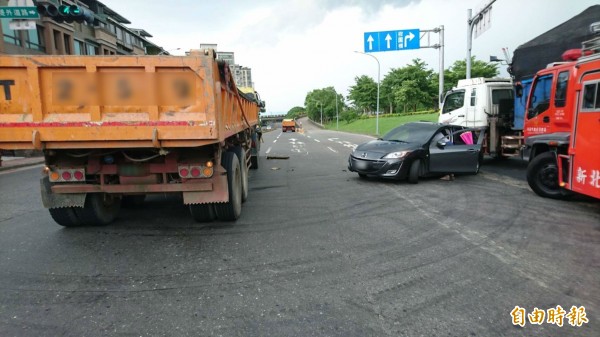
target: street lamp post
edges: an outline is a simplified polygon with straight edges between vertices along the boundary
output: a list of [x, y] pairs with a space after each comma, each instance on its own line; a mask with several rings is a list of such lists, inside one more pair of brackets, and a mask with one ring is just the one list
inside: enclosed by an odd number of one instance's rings
[[372, 57], [377, 61], [378, 67], [378, 72], [377, 93], [377, 98], [376, 119], [376, 135], [379, 135], [379, 121], [378, 116], [379, 118], [380, 96], [380, 63], [378, 59], [374, 55], [361, 52], [357, 51], [354, 52], [357, 53], [365, 55]]
[[338, 96], [336, 90], [335, 92], [335, 88], [333, 88], [334, 97], [335, 99], [336, 117], [336, 129], [339, 129], [339, 120], [338, 103]]
[[338, 104], [338, 99], [337, 101], [338, 95], [334, 88], [335, 99], [336, 113], [336, 130], [339, 130], [339, 121]]
[[320, 121], [322, 122], [319, 124], [323, 125], [323, 106], [322, 102], [319, 101], [318, 103], [320, 104], [321, 116]]

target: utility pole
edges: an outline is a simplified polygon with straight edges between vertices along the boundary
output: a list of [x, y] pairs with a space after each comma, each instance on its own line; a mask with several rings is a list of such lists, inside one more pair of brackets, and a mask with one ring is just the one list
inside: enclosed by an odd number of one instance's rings
[[471, 61], [472, 39], [472, 35], [474, 27], [483, 19], [485, 13], [490, 10], [492, 5], [496, 0], [490, 0], [490, 2], [486, 5], [478, 12], [472, 17], [472, 9], [467, 9], [467, 16], [468, 20], [467, 21], [468, 25], [467, 34], [467, 46], [466, 69], [466, 79], [471, 79]]
[[[420, 44], [421, 44], [420, 48], [430, 48], [439, 49], [439, 85], [438, 100], [440, 107], [443, 100], [444, 76], [444, 26], [440, 24], [440, 27], [432, 29], [425, 30], [421, 30]], [[432, 44], [431, 37], [431, 33], [438, 33], [438, 44]]]

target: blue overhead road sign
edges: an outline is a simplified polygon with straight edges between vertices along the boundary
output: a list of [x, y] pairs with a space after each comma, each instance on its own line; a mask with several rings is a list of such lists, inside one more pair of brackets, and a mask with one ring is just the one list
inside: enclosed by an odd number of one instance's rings
[[414, 49], [420, 49], [420, 29], [409, 29], [407, 30], [384, 31], [380, 32], [368, 32], [364, 33], [364, 52], [377, 52], [392, 51]]

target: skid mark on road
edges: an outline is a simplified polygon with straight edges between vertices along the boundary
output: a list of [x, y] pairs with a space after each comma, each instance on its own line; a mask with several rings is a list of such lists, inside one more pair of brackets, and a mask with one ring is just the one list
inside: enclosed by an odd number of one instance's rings
[[[454, 255], [463, 253], [475, 248], [479, 248], [493, 256], [502, 263], [511, 268], [524, 277], [534, 281], [542, 288], [550, 289], [547, 283], [536, 276], [537, 272], [524, 263], [523, 259], [514, 252], [509, 251], [493, 239], [500, 233], [509, 230], [513, 223], [502, 226], [490, 233], [482, 233], [472, 229], [458, 219], [445, 216], [416, 198], [412, 198], [402, 193], [397, 189], [392, 187], [386, 186], [387, 189], [407, 204], [409, 204], [426, 218], [431, 220], [438, 225], [457, 234], [472, 245]], [[438, 262], [439, 261], [430, 261], [426, 264]]]
[[513, 178], [508, 177], [504, 175], [500, 175], [495, 173], [487, 172], [481, 172], [480, 171], [479, 176], [481, 176], [485, 179], [491, 180], [497, 182], [511, 186], [523, 189], [529, 189], [527, 182], [522, 180], [518, 180]]

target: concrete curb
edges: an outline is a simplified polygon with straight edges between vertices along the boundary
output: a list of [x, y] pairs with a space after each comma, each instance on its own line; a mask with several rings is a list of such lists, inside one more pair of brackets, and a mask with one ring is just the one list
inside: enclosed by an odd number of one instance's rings
[[39, 165], [44, 163], [44, 157], [33, 157], [31, 158], [25, 158], [6, 160], [2, 160], [2, 166], [0, 166], [0, 171], [4, 171], [21, 168], [31, 166]]
[[316, 127], [321, 129], [325, 129], [324, 126], [319, 123], [316, 122], [311, 120], [312, 119], [306, 118], [306, 121], [310, 123]]

